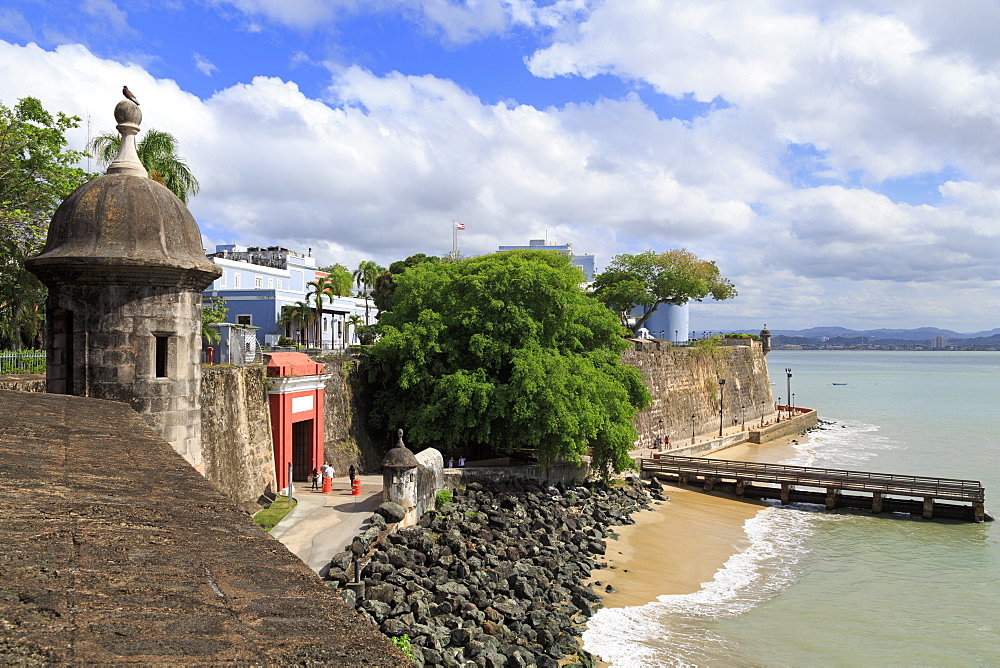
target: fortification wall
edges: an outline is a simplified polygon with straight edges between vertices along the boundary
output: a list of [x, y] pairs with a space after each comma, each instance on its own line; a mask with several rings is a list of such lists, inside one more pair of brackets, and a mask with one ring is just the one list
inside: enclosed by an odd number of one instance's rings
[[696, 434], [717, 432], [719, 427], [720, 390], [719, 379], [726, 381], [722, 395], [722, 420], [724, 425], [732, 427], [734, 418], [748, 423], [773, 412], [773, 399], [765, 358], [759, 342], [741, 346], [720, 346], [709, 349], [671, 346], [665, 342], [659, 345], [637, 344], [637, 348], [624, 353], [621, 359], [639, 370], [654, 400], [650, 407], [638, 414], [635, 421], [639, 445], [649, 446], [657, 436], [669, 435], [672, 444], [679, 445], [690, 442], [692, 425]]
[[273, 445], [264, 367], [258, 365], [235, 367], [205, 365], [202, 370], [201, 393], [201, 429], [203, 458], [205, 463], [204, 475], [230, 498], [248, 510], [256, 510], [258, 499], [263, 495], [276, 492]]
[[381, 473], [381, 457], [395, 442], [394, 432], [384, 448], [378, 448], [366, 430], [368, 410], [368, 404], [354, 373], [358, 361], [352, 359], [325, 363], [325, 373], [331, 375], [326, 384], [324, 414], [325, 446], [325, 457], [339, 474], [344, 474], [352, 463], [362, 473], [374, 474]]

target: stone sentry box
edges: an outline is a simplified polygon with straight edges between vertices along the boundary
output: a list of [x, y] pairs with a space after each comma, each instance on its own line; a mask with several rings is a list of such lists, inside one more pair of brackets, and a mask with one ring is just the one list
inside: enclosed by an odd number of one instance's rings
[[54, 213], [44, 251], [26, 264], [48, 288], [47, 392], [123, 401], [129, 404], [199, 471], [203, 470], [200, 437], [200, 371], [201, 291], [222, 273], [204, 255], [199, 227], [183, 202], [161, 184], [149, 178], [137, 157], [135, 142], [142, 114], [133, 101], [121, 100], [114, 111], [122, 138], [121, 149], [104, 176], [91, 180], [73, 192]]

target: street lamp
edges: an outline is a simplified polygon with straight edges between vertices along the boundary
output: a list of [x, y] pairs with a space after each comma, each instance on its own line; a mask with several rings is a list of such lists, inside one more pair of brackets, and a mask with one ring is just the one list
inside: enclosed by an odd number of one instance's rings
[[793, 392], [791, 395], [790, 416], [791, 417], [794, 410], [795, 404], [795, 395]]
[[692, 413], [691, 418], [691, 444], [693, 445], [695, 441], [695, 421], [696, 415]]
[[[791, 368], [785, 368], [785, 372], [787, 377], [787, 392], [786, 396], [788, 396], [790, 403], [792, 395], [790, 388], [790, 380], [792, 376]], [[789, 418], [791, 417], [791, 413], [789, 411]]]
[[719, 411], [720, 415], [720, 421], [719, 438], [722, 438], [723, 434], [723, 408], [725, 379], [719, 379], [720, 397], [720, 407]]
[[658, 420], [659, 429], [656, 437], [660, 439], [660, 447], [657, 449], [662, 449], [663, 443], [662, 439], [663, 429], [663, 420], [662, 418]]
[[765, 409], [766, 401], [762, 400], [761, 403], [761, 422], [760, 426], [762, 429], [764, 425], [764, 421]]
[[741, 405], [741, 431], [745, 431], [745, 411], [746, 407], [745, 405]]
[[780, 422], [781, 418], [781, 414], [782, 398], [779, 396], [776, 407], [776, 413], [777, 415], [776, 422]]

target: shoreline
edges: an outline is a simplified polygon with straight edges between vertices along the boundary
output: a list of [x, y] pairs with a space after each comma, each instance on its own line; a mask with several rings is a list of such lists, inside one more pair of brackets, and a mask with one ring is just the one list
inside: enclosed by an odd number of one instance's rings
[[[738, 500], [728, 496], [704, 492], [693, 487], [662, 483], [665, 500], [653, 506], [653, 512], [640, 512], [633, 516], [634, 524], [615, 528], [618, 540], [608, 540], [605, 561], [608, 567], [593, 570], [589, 580], [608, 608], [639, 606], [656, 601], [660, 596], [690, 594], [699, 591], [704, 583], [710, 582], [730, 558], [749, 545], [743, 524], [768, 505], [756, 501]], [[713, 453], [712, 458], [753, 462], [762, 461], [772, 462], [787, 459], [797, 453], [792, 444], [806, 437], [794, 434], [762, 444], [739, 444]], [[612, 594], [605, 590], [609, 584], [615, 589]]]

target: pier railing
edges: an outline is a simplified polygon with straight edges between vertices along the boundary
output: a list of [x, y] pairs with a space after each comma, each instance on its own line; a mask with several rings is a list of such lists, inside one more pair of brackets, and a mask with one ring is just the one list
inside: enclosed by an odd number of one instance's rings
[[641, 459], [640, 468], [644, 471], [668, 473], [678, 475], [709, 476], [776, 484], [814, 486], [829, 489], [887, 494], [981, 503], [985, 501], [985, 491], [980, 481], [890, 474], [849, 470], [820, 468], [676, 456], [662, 456], [655, 459]]

